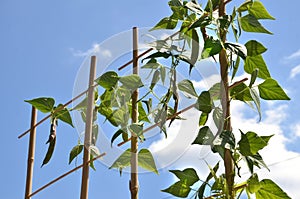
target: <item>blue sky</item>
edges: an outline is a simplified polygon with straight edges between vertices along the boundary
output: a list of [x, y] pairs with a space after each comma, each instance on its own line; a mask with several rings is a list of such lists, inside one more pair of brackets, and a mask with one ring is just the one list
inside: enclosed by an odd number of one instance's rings
[[[150, 27], [156, 24], [161, 18], [169, 15], [170, 11], [166, 1], [153, 0], [149, 1], [141, 1], [135, 0], [118, 2], [89, 0], [42, 1], [32, 0], [27, 1], [13, 0], [1, 0], [0, 5], [0, 22], [1, 28], [0, 37], [1, 75], [0, 82], [2, 94], [1, 101], [2, 107], [1, 122], [2, 144], [0, 145], [2, 153], [0, 175], [2, 179], [0, 183], [0, 191], [2, 198], [8, 199], [21, 198], [24, 194], [27, 157], [28, 135], [20, 140], [16, 137], [30, 126], [30, 106], [23, 100], [44, 96], [54, 97], [58, 103], [63, 103], [72, 98], [74, 85], [78, 71], [85, 59], [84, 54], [96, 45], [121, 32], [129, 30], [134, 26], [143, 27]], [[271, 165], [271, 174], [264, 170], [262, 176], [271, 177], [286, 190], [292, 196], [299, 195], [298, 185], [300, 177], [298, 166], [300, 162], [300, 149], [299, 145], [300, 137], [300, 105], [299, 101], [300, 93], [298, 88], [300, 81], [300, 60], [298, 8], [300, 4], [295, 0], [284, 3], [279, 3], [268, 0], [262, 1], [270, 12], [277, 20], [264, 23], [274, 34], [273, 36], [252, 34], [245, 34], [241, 40], [258, 39], [269, 49], [264, 55], [272, 75], [285, 88], [292, 100], [288, 102], [265, 103], [262, 123], [255, 125], [251, 125], [251, 121], [257, 121], [256, 115], [241, 113], [247, 110], [244, 105], [238, 103], [233, 111], [235, 115], [236, 128], [255, 128], [263, 134], [276, 134], [274, 140], [267, 149], [265, 156], [267, 163]], [[49, 165], [39, 168], [46, 150], [46, 142], [50, 125], [46, 122], [37, 129], [37, 140], [33, 191], [74, 166], [68, 164], [68, 157], [70, 149], [77, 143], [78, 135], [75, 130], [64, 124], [59, 125], [57, 145], [54, 156]], [[160, 176], [150, 173], [144, 173], [140, 175], [140, 199], [155, 198], [162, 199], [170, 196], [159, 191], [175, 181], [167, 169], [182, 168], [189, 166], [200, 167], [199, 175], [205, 177], [206, 166], [202, 159], [206, 153], [203, 149], [201, 154], [198, 148], [190, 148], [178, 161], [166, 168], [160, 170]], [[116, 171], [109, 170], [106, 166], [97, 161], [96, 165], [97, 171], [91, 171], [90, 192], [90, 198], [114, 198], [118, 199], [129, 198], [128, 185], [129, 176], [125, 173], [121, 178]], [[37, 199], [64, 198], [79, 198], [80, 191], [81, 171], [78, 171], [33, 197]], [[161, 144], [159, 140], [151, 146], [153, 150], [160, 150]], [[192, 161], [192, 153], [198, 153], [201, 158]], [[208, 162], [214, 163], [216, 157], [207, 157]], [[164, 158], [166, 154], [161, 153], [160, 158]], [[199, 82], [198, 89], [204, 88]], [[171, 136], [171, 142], [177, 138]], [[240, 1], [232, 1], [238, 5]], [[39, 113], [39, 118], [45, 116]], [[186, 126], [190, 124], [180, 124]]]

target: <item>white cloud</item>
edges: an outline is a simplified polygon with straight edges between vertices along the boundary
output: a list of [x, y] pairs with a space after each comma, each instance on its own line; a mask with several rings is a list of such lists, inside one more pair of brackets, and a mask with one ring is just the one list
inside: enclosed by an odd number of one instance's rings
[[300, 137], [300, 123], [297, 124], [291, 127], [292, 132], [292, 136], [293, 135], [297, 137]]
[[293, 53], [287, 57], [285, 58], [288, 59], [294, 59], [300, 57], [300, 48], [299, 50]]
[[[298, 186], [300, 177], [300, 173], [298, 172], [300, 163], [300, 154], [287, 149], [286, 146], [290, 141], [283, 132], [282, 126], [287, 117], [287, 113], [286, 112], [288, 108], [286, 105], [279, 105], [276, 103], [272, 103], [268, 104], [265, 116], [260, 123], [257, 123], [257, 118], [256, 116], [249, 118], [247, 112], [251, 109], [243, 103], [239, 102], [234, 102], [232, 105], [232, 122], [234, 131], [237, 137], [239, 136], [238, 128], [245, 132], [249, 131], [253, 131], [260, 135], [270, 135], [274, 134], [269, 143], [269, 144], [261, 153], [267, 165], [269, 165], [271, 171], [269, 173], [266, 169], [256, 170], [259, 175], [260, 179], [268, 178], [273, 180], [276, 183], [293, 198], [297, 198], [300, 193]], [[187, 112], [184, 116], [187, 120], [183, 121], [181, 124], [177, 123], [169, 130], [176, 129], [177, 133], [172, 136], [170, 131], [170, 142], [164, 139], [152, 144], [150, 149], [155, 151], [155, 157], [157, 157], [160, 165], [168, 166], [168, 169], [181, 169], [189, 167], [199, 168], [198, 173], [200, 177], [205, 178], [208, 170], [205, 162], [207, 162], [211, 165], [214, 165], [220, 158], [216, 155], [210, 153], [210, 148], [197, 145], [188, 145], [188, 142], [192, 142], [197, 134], [198, 129], [196, 129], [199, 115], [195, 109], [194, 109]], [[172, 156], [174, 162], [174, 152], [177, 156], [181, 152], [183, 153], [174, 163], [168, 159]], [[300, 123], [295, 128], [298, 136], [300, 134]], [[248, 170], [242, 170], [243, 173], [249, 174]], [[211, 120], [207, 124], [211, 124]]]
[[298, 65], [292, 69], [290, 73], [290, 78], [294, 78], [296, 75], [300, 74], [300, 65]]
[[100, 53], [103, 57], [108, 57], [108, 58], [112, 57], [112, 55], [111, 51], [106, 49], [102, 49], [100, 48], [100, 44], [98, 44], [96, 43], [91, 46], [93, 47], [85, 51], [77, 50], [76, 50], [72, 48], [70, 48], [71, 52], [72, 52], [73, 56], [80, 57], [84, 57], [88, 56], [92, 54], [96, 54]]

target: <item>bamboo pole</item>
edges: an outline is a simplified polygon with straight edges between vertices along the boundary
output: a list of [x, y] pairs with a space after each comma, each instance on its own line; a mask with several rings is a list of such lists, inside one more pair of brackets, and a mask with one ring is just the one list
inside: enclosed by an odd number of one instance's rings
[[58, 181], [72, 173], [81, 168], [86, 164], [87, 165], [91, 162], [96, 160], [105, 155], [107, 154], [105, 153], [103, 153], [90, 160], [84, 164], [84, 163], [63, 174], [51, 181], [45, 185], [41, 187], [29, 195], [29, 197], [31, 197], [35, 195], [46, 188]]
[[34, 161], [35, 151], [36, 133], [36, 128], [34, 128], [35, 123], [36, 125], [37, 116], [37, 112], [36, 108], [32, 106], [31, 121], [31, 128], [29, 142], [28, 156], [27, 169], [26, 184], [25, 195], [25, 199], [30, 199], [30, 194], [32, 191], [32, 181], [33, 177]]
[[[95, 78], [96, 70], [96, 56], [92, 56], [91, 58], [90, 71], [89, 82], [87, 103], [86, 122], [85, 131], [84, 148], [83, 163], [85, 163], [89, 162], [90, 158], [90, 148], [91, 144], [92, 126], [93, 120], [94, 100], [94, 88], [93, 86]], [[88, 199], [88, 194], [89, 174], [89, 164], [84, 164], [83, 166], [82, 173], [81, 194], [81, 199]]]
[[[133, 132], [131, 136], [131, 176], [130, 185], [131, 199], [138, 199], [138, 192], [139, 188], [138, 179], [138, 158], [137, 154], [138, 148], [138, 142], [137, 135]], [[134, 27], [133, 30], [133, 74], [137, 74], [138, 76], [138, 31], [136, 27]], [[132, 123], [137, 123], [138, 121], [138, 105], [137, 100], [138, 102], [138, 89], [137, 89], [133, 92], [132, 97]]]

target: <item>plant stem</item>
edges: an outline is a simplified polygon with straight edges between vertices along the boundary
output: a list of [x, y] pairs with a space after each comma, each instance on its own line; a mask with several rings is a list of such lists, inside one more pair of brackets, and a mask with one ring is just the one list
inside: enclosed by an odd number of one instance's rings
[[[130, 188], [131, 195], [131, 199], [138, 199], [138, 192], [139, 188], [138, 181], [138, 158], [137, 154], [138, 148], [138, 142], [137, 135], [132, 133], [131, 138], [131, 178], [129, 186]], [[135, 26], [133, 29], [133, 74], [138, 74], [138, 34], [137, 29]], [[133, 92], [132, 97], [132, 123], [137, 123], [138, 121], [138, 89], [137, 89]]]
[[[226, 131], [232, 131], [231, 125], [230, 110], [229, 90], [228, 71], [228, 66], [229, 66], [225, 49], [222, 49], [220, 53], [219, 54], [220, 68], [221, 74], [221, 102], [223, 111], [223, 115], [225, 119], [226, 118], [224, 123], [223, 130]], [[233, 199], [235, 195], [233, 187], [234, 183], [234, 166], [232, 156], [230, 150], [225, 148], [224, 157], [225, 175], [228, 189], [229, 197], [231, 199]], [[226, 13], [225, 8], [225, 0], [220, 0], [219, 9], [219, 17], [223, 17]], [[223, 44], [226, 42], [226, 30], [220, 29], [220, 36]]]

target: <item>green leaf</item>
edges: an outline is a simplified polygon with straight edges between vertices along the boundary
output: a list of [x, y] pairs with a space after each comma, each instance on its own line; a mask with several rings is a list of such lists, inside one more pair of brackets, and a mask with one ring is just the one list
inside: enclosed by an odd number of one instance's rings
[[216, 40], [211, 37], [210, 37], [205, 40], [205, 41], [203, 50], [201, 54], [201, 58], [203, 58], [204, 59], [217, 54], [222, 50], [222, 46], [219, 40]]
[[52, 111], [54, 107], [55, 101], [53, 98], [41, 97], [42, 98], [38, 98], [30, 100], [25, 100], [25, 102], [27, 102], [31, 104], [33, 106], [40, 111], [44, 113], [47, 113]]
[[212, 99], [214, 100], [218, 100], [220, 97], [220, 83], [218, 83], [214, 84], [209, 90], [209, 93]]
[[205, 126], [200, 129], [196, 138], [193, 142], [192, 144], [207, 145], [211, 145], [214, 139], [214, 136], [212, 132], [208, 126]]
[[151, 31], [161, 29], [173, 29], [177, 26], [178, 20], [179, 19], [174, 19], [170, 17], [166, 17], [164, 18], [160, 21], [151, 29], [149, 30]]
[[206, 113], [210, 113], [212, 109], [212, 103], [210, 93], [207, 91], [203, 91], [198, 98], [196, 106], [197, 109], [201, 111]]
[[247, 0], [241, 4], [238, 8], [237, 11], [239, 12], [243, 12], [248, 10], [248, 5], [252, 4], [253, 0]]
[[64, 122], [72, 126], [73, 128], [74, 126], [72, 122], [72, 120], [69, 110], [66, 108], [62, 108], [65, 107], [61, 104], [59, 104], [54, 110], [54, 111], [58, 110], [60, 110], [54, 113], [56, 114], [54, 114], [57, 119], [59, 119]]
[[76, 157], [81, 153], [83, 149], [83, 145], [82, 144], [78, 144], [80, 145], [77, 145], [74, 147], [72, 149], [69, 156], [69, 164], [71, 164], [71, 163], [75, 157]]
[[258, 1], [253, 1], [253, 3], [252, 4], [248, 4], [248, 10], [251, 15], [252, 15], [257, 19], [269, 19], [274, 20], [275, 18], [270, 15], [264, 6], [262, 2]]
[[53, 154], [56, 142], [56, 137], [54, 137], [53, 140], [52, 139], [49, 143], [49, 146], [45, 157], [44, 158], [43, 162], [41, 166], [42, 167], [47, 164], [50, 160]]
[[163, 84], [164, 84], [166, 76], [166, 68], [162, 66], [161, 66], [159, 70], [160, 70], [161, 80]]
[[168, 170], [175, 175], [176, 175], [176, 177], [180, 179], [180, 181], [186, 182], [185, 183], [189, 186], [195, 185], [193, 184], [200, 180], [198, 176], [196, 171], [192, 168], [187, 168], [181, 171], [182, 170]]
[[261, 33], [274, 34], [272, 33], [263, 27], [260, 23], [253, 15], [249, 14], [239, 18], [239, 19], [241, 26], [242, 29], [246, 32], [252, 32]]
[[96, 146], [92, 146], [94, 145], [90, 146], [90, 152], [93, 157], [96, 157], [100, 155], [100, 151], [98, 147]]
[[219, 6], [220, 2], [220, 0], [209, 0], [205, 8], [205, 11], [209, 12], [213, 11]]
[[138, 154], [138, 165], [142, 168], [155, 173], [158, 174], [158, 171], [156, 167], [154, 159], [151, 153], [148, 149], [141, 149]]
[[92, 129], [92, 145], [96, 145], [97, 140], [98, 138], [99, 130], [99, 126], [97, 124], [93, 124]]
[[146, 69], [156, 69], [160, 67], [161, 66], [157, 61], [155, 58], [151, 58], [146, 64], [141, 67], [141, 68]]
[[151, 81], [150, 90], [154, 90], [153, 89], [158, 81], [159, 81], [160, 77], [160, 71], [158, 70], [157, 69], [154, 73]]
[[258, 177], [256, 173], [254, 173], [247, 181], [248, 186], [246, 188], [248, 192], [252, 194], [256, 192], [261, 188]]
[[138, 88], [143, 86], [143, 84], [140, 77], [138, 75], [134, 74], [131, 75], [122, 77], [121, 76], [119, 80], [123, 85], [125, 87], [128, 89], [132, 90], [132, 91], [137, 89]]
[[192, 50], [191, 54], [190, 67], [190, 72], [189, 70], [190, 74], [192, 69], [193, 68], [198, 60], [200, 48], [199, 45], [199, 37], [197, 31], [194, 29], [190, 30], [192, 31], [192, 35], [191, 50]]
[[251, 79], [249, 84], [249, 88], [251, 88], [253, 84], [254, 84], [256, 80], [258, 75], [259, 69], [256, 68], [255, 71], [254, 69], [251, 75]]
[[247, 55], [247, 50], [245, 46], [241, 44], [237, 43], [226, 42], [224, 46], [225, 46], [225, 48], [229, 50], [233, 53], [239, 56], [243, 59], [246, 59]]
[[171, 53], [169, 52], [156, 52], [152, 54], [142, 60], [143, 61], [146, 59], [150, 59], [161, 58], [165, 58], [166, 59], [170, 57], [171, 55]]
[[267, 100], [290, 100], [290, 99], [284, 91], [277, 82], [276, 80], [269, 78], [271, 79], [267, 79], [262, 83], [258, 85], [259, 93], [261, 98]]
[[197, 21], [196, 21], [191, 25], [189, 29], [194, 29], [200, 27], [205, 27], [209, 25], [209, 23], [210, 25], [212, 21], [210, 17], [206, 15], [201, 16]]
[[259, 186], [260, 184], [260, 189], [255, 193], [256, 199], [265, 199], [269, 198], [276, 199], [291, 199], [278, 185], [271, 180], [269, 179], [265, 179], [261, 181], [260, 180]]
[[[257, 154], [259, 150], [263, 149], [269, 143], [266, 140], [259, 136], [255, 133], [250, 131], [245, 134], [241, 131], [241, 139], [238, 144], [239, 144], [241, 154], [245, 156], [251, 156]], [[272, 136], [268, 136], [268, 138], [270, 138], [274, 135], [270, 135]]]
[[271, 77], [267, 66], [265, 63], [263, 58], [262, 55], [258, 55], [256, 56], [247, 56], [245, 61], [244, 68], [245, 72], [252, 74], [252, 72], [256, 69], [258, 69], [258, 77], [264, 79], [270, 78]]
[[[95, 171], [96, 171], [96, 169], [94, 165], [94, 161], [91, 161], [89, 164], [90, 167]], [[92, 154], [90, 154], [90, 159], [92, 160], [94, 158]]]
[[223, 127], [224, 121], [225, 119], [223, 117], [223, 110], [221, 108], [217, 107], [216, 107], [213, 112], [213, 119], [215, 124], [218, 129], [222, 129]]
[[196, 92], [192, 82], [190, 80], [186, 79], [178, 83], [178, 88], [179, 90], [184, 92], [192, 96], [197, 98], [198, 96]]
[[138, 120], [140, 121], [144, 121], [150, 123], [150, 121], [145, 111], [145, 109], [144, 109], [141, 101], [139, 101], [138, 104], [138, 113], [139, 111]]
[[191, 191], [191, 188], [186, 184], [187, 183], [183, 181], [179, 181], [175, 183], [166, 189], [162, 190], [162, 192], [166, 192], [175, 196], [178, 197], [184, 198], [188, 196], [190, 191]]
[[125, 132], [121, 129], [117, 130], [117, 132], [115, 132], [111, 139], [111, 147], [113, 143], [116, 138], [120, 136], [120, 135], [124, 133]]
[[243, 83], [241, 84], [240, 84], [236, 86], [231, 89], [230, 90], [230, 96], [234, 99], [239, 100], [244, 102], [251, 101], [253, 100], [251, 96], [249, 87], [247, 87], [247, 85]]
[[119, 78], [117, 73], [113, 71], [109, 71], [105, 73], [95, 80], [96, 83], [106, 89], [110, 89], [116, 86], [117, 82], [118, 82]]
[[112, 166], [108, 168], [110, 169], [114, 168], [118, 168], [120, 171], [121, 172], [123, 168], [125, 168], [129, 166], [130, 166], [131, 154], [131, 153], [130, 149], [126, 149], [128, 150], [124, 151], [112, 165]]
[[208, 119], [209, 114], [207, 113], [202, 112], [199, 118], [199, 126], [201, 126], [205, 125]]
[[129, 126], [129, 131], [130, 129], [131, 134], [135, 135], [139, 137], [142, 136], [143, 132], [143, 123], [134, 123]]
[[191, 1], [187, 3], [186, 2], [185, 7], [186, 7], [195, 13], [200, 15], [203, 14], [203, 10], [200, 5], [195, 3]]
[[232, 81], [235, 76], [238, 70], [240, 62], [240, 57], [238, 56], [236, 60], [236, 61], [233, 62], [233, 67], [232, 65], [233, 69], [233, 70], [231, 79]]
[[245, 44], [245, 45], [247, 49], [247, 55], [250, 56], [254, 56], [259, 55], [267, 51], [267, 47], [266, 49], [262, 44], [255, 40], [251, 40], [249, 41]]
[[261, 119], [261, 111], [260, 104], [260, 100], [259, 96], [257, 92], [254, 88], [252, 88], [248, 91], [250, 91], [250, 94], [256, 106], [259, 116], [259, 122]]

